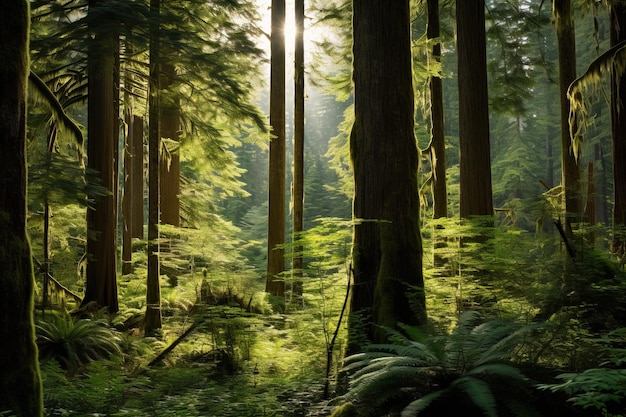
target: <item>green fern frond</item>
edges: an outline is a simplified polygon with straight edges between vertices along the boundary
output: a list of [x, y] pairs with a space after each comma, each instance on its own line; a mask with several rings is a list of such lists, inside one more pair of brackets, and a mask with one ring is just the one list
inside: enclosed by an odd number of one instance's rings
[[72, 371], [77, 369], [90, 362], [103, 358], [123, 356], [120, 346], [121, 341], [116, 331], [107, 327], [105, 323], [91, 320], [79, 320], [75, 321], [70, 318], [56, 318], [52, 320], [37, 324], [37, 342], [42, 359], [47, 357], [55, 359], [66, 369]]
[[502, 363], [491, 363], [475, 367], [467, 372], [466, 375], [476, 377], [481, 377], [486, 376], [501, 379], [506, 379], [508, 384], [515, 383], [525, 383], [527, 380], [519, 369], [513, 365]]
[[[476, 364], [477, 365], [497, 360], [496, 358], [499, 357], [503, 360], [510, 360], [515, 347], [525, 340], [530, 333], [538, 328], [538, 325], [528, 325], [516, 328], [512, 327], [506, 329], [506, 336], [496, 341], [483, 352], [480, 358], [477, 359]], [[505, 329], [504, 325], [501, 329]]]
[[361, 403], [374, 408], [392, 402], [396, 402], [399, 398], [407, 395], [416, 390], [417, 386], [421, 385], [425, 378], [420, 378], [414, 367], [401, 370], [396, 368], [393, 372], [387, 372], [383, 370], [364, 376], [360, 379], [351, 383], [349, 391], [345, 397], [350, 400], [356, 403]]
[[[364, 353], [348, 357], [346, 369], [352, 374], [347, 399], [379, 411], [394, 400], [397, 405], [407, 400], [402, 416], [415, 416], [430, 407], [434, 401], [444, 398], [468, 399], [487, 416], [496, 416], [498, 406], [506, 392], [523, 397], [529, 382], [519, 369], [512, 364], [511, 360], [516, 347], [525, 340], [532, 327], [520, 325], [509, 320], [491, 320], [486, 322], [477, 312], [467, 312], [460, 316], [457, 326], [447, 335], [437, 336], [424, 340], [418, 331], [415, 335], [420, 341], [409, 340], [405, 334], [411, 334], [404, 329], [405, 333], [393, 332], [393, 339], [399, 344], [369, 345]], [[512, 412], [517, 416], [533, 415], [530, 411], [524, 415], [524, 403], [528, 411], [532, 408], [521, 399], [518, 405], [512, 405]], [[414, 395], [423, 395], [415, 401]], [[445, 409], [448, 403], [440, 403]]]
[[474, 404], [483, 411], [486, 416], [491, 417], [497, 417], [497, 403], [489, 384], [482, 380], [471, 376], [464, 376], [457, 379], [450, 385], [450, 390], [458, 390], [465, 393]]
[[409, 341], [406, 345], [381, 344], [371, 345], [366, 348], [366, 352], [386, 353], [401, 356], [407, 356], [417, 358], [427, 361], [436, 360], [437, 357], [428, 345], [413, 341]]
[[401, 413], [401, 417], [413, 417], [419, 415], [423, 411], [430, 407], [434, 402], [443, 398], [448, 394], [449, 389], [445, 389], [430, 393], [410, 403], [403, 409]]
[[392, 384], [401, 387], [413, 387], [422, 385], [435, 376], [442, 378], [446, 376], [449, 372], [439, 367], [393, 366], [395, 367], [386, 367], [371, 371], [360, 375], [351, 381], [350, 387], [354, 389], [356, 393], [371, 389], [374, 392], [385, 384]]

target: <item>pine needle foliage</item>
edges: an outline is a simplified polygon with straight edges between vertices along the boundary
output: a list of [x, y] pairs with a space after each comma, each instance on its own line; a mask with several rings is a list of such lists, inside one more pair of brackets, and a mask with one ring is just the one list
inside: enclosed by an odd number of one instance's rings
[[403, 417], [422, 415], [442, 415], [459, 410], [474, 410], [477, 415], [498, 416], [504, 410], [513, 416], [528, 416], [534, 414], [527, 398], [529, 382], [512, 361], [517, 346], [524, 341], [532, 327], [520, 325], [510, 320], [496, 320], [484, 321], [478, 313], [470, 311], [461, 315], [455, 328], [448, 334], [428, 338], [421, 330], [403, 325], [403, 333], [390, 330], [394, 343], [371, 345], [363, 352], [347, 358], [344, 370], [350, 374], [349, 392], [341, 399], [357, 404], [360, 416], [373, 416], [390, 409], [400, 411]]

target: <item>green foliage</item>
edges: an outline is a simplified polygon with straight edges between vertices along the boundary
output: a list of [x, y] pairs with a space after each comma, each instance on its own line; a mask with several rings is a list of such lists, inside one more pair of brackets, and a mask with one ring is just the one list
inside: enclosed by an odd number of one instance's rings
[[525, 340], [531, 328], [521, 326], [512, 321], [498, 320], [484, 321], [476, 311], [462, 314], [456, 326], [450, 333], [441, 336], [427, 337], [416, 328], [404, 327], [406, 335], [391, 331], [395, 344], [371, 345], [364, 352], [347, 358], [344, 370], [350, 374], [349, 392], [342, 399], [354, 402], [362, 416], [379, 415], [381, 411], [392, 409], [402, 410], [402, 416], [414, 416], [433, 408], [446, 415], [458, 409], [467, 412], [461, 404], [489, 416], [497, 416], [499, 409], [506, 409], [516, 416], [531, 415], [531, 406], [527, 401], [529, 383], [512, 361], [516, 347]]
[[623, 407], [626, 403], [626, 369], [622, 369], [626, 361], [626, 350], [623, 346], [623, 341], [626, 334], [626, 327], [610, 332], [603, 337], [591, 339], [597, 347], [600, 347], [600, 367], [593, 367], [577, 373], [563, 373], [556, 377], [562, 382], [547, 384], [540, 384], [537, 388], [557, 393], [564, 393], [569, 397], [568, 401], [585, 409], [594, 409], [602, 413], [606, 417], [619, 417], [624, 415]]
[[119, 334], [110, 328], [104, 322], [90, 319], [74, 319], [70, 317], [58, 316], [54, 315], [48, 320], [41, 321], [36, 325], [37, 341], [40, 357], [54, 359], [67, 371], [75, 372], [89, 363], [99, 359], [113, 357], [122, 357]]
[[538, 13], [538, 7], [527, 2], [515, 1], [495, 4], [491, 7], [487, 16], [489, 20], [487, 35], [491, 44], [489, 50], [491, 54], [488, 67], [490, 76], [490, 106], [496, 112], [510, 115], [514, 118], [519, 118], [527, 113], [526, 106], [532, 96], [536, 80], [534, 72], [542, 69], [537, 65], [541, 63], [540, 52], [529, 35], [538, 33], [542, 27], [548, 24], [549, 16]]
[[554, 392], [562, 392], [568, 395], [570, 402], [585, 409], [595, 409], [601, 412], [603, 416], [622, 416], [623, 412], [617, 411], [618, 406], [623, 405], [626, 398], [626, 369], [591, 368], [579, 373], [567, 373], [558, 375], [557, 378], [563, 382], [555, 384], [544, 384], [539, 386], [540, 389], [548, 389]]

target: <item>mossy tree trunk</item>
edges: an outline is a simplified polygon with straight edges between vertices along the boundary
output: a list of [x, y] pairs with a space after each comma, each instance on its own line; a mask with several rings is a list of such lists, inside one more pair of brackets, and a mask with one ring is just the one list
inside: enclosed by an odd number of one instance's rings
[[[612, 127], [611, 132], [612, 142], [613, 164], [614, 198], [613, 223], [612, 251], [622, 257], [625, 253], [626, 231], [626, 108], [623, 103], [626, 98], [626, 76], [622, 72], [611, 74], [611, 117]], [[612, 1], [610, 8], [610, 27], [611, 47], [626, 40], [626, 5], [621, 1]]]
[[580, 172], [578, 162], [572, 146], [570, 131], [577, 131], [576, 126], [570, 126], [570, 104], [567, 94], [569, 86], [576, 78], [576, 57], [575, 36], [571, 5], [571, 0], [553, 0], [553, 17], [557, 40], [559, 74], [561, 137], [561, 169], [562, 177], [561, 181], [565, 203], [565, 222], [564, 229], [567, 236], [571, 237], [573, 233], [571, 224], [581, 222], [582, 208], [580, 186]]
[[272, 0], [271, 21], [271, 40], [270, 121], [271, 135], [269, 151], [269, 184], [268, 243], [266, 290], [269, 294], [280, 297], [284, 296], [284, 280], [279, 275], [285, 270], [284, 259], [284, 249], [279, 246], [285, 243], [285, 161], [286, 155], [285, 140], [285, 41], [284, 37], [285, 9], [285, 0]]
[[349, 326], [349, 353], [359, 350], [362, 341], [381, 342], [386, 340], [387, 332], [379, 326], [395, 327], [398, 322], [410, 324], [424, 324], [426, 317], [423, 287], [422, 260], [422, 244], [419, 225], [418, 171], [419, 157], [414, 131], [414, 100], [412, 84], [412, 70], [409, 1], [355, 0], [353, 4], [354, 103], [355, 107], [355, 120], [350, 139], [351, 157], [354, 169], [355, 189], [353, 212], [355, 221], [353, 243], [353, 280]]
[[9, 414], [21, 417], [35, 417], [43, 415], [42, 389], [35, 341], [33, 315], [34, 274], [31, 257], [31, 250], [26, 231], [26, 184], [27, 178], [26, 161], [26, 92], [29, 69], [28, 54], [29, 42], [28, 38], [30, 16], [28, 0], [8, 0], [4, 5], [4, 12], [0, 17], [0, 146], [2, 150], [0, 154], [0, 341], [0, 412], [10, 410]]
[[94, 206], [87, 210], [87, 272], [83, 305], [94, 300], [99, 307], [106, 307], [112, 313], [118, 312], [118, 300], [116, 274], [117, 190], [117, 171], [116, 150], [118, 145], [116, 120], [119, 118], [115, 111], [118, 98], [114, 96], [117, 90], [114, 83], [116, 32], [112, 31], [103, 11], [107, 8], [106, 0], [89, 0], [89, 7], [91, 36], [88, 49], [88, 121], [87, 166], [98, 173], [99, 185], [107, 189], [109, 195], [100, 195], [90, 196]]
[[488, 93], [486, 55], [485, 11], [485, 0], [457, 0], [456, 5], [459, 104], [460, 194], [460, 215], [464, 218], [475, 216], [493, 216], [493, 206], [490, 151]]

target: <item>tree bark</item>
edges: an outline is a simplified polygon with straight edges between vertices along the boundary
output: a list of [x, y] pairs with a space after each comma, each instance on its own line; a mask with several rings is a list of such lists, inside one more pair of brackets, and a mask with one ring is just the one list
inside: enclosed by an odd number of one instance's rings
[[[180, 155], [177, 149], [172, 149], [177, 146], [172, 143], [163, 147], [163, 153], [161, 157], [160, 175], [161, 223], [180, 227], [180, 204], [179, 200], [180, 190]], [[174, 91], [176, 80], [175, 68], [171, 61], [175, 58], [173, 53], [169, 53], [161, 60], [166, 62], [161, 65], [161, 82], [160, 89], [168, 94], [160, 100], [162, 110], [160, 112], [161, 136], [172, 141], [178, 142], [181, 128], [180, 124], [181, 112], [179, 100]]]
[[413, 93], [409, 1], [355, 0], [353, 4], [353, 66], [355, 119], [350, 138], [351, 157], [354, 169], [355, 187], [353, 214], [355, 220], [352, 257], [353, 279], [349, 325], [349, 353], [358, 351], [362, 342], [384, 342], [388, 335], [381, 326], [393, 327], [399, 322], [410, 324], [423, 324], [426, 320], [422, 268], [422, 244], [419, 227], [418, 170], [419, 159], [414, 130], [414, 98]]
[[561, 161], [562, 185], [565, 202], [565, 220], [564, 229], [567, 237], [571, 238], [573, 233], [571, 224], [581, 222], [582, 208], [580, 185], [580, 172], [577, 157], [574, 153], [569, 130], [576, 131], [576, 126], [570, 126], [570, 104], [567, 94], [569, 86], [576, 78], [576, 57], [575, 36], [571, 6], [571, 0], [553, 0], [553, 18], [556, 32], [558, 53], [561, 126]]
[[[178, 145], [181, 126], [181, 116], [180, 101], [176, 91], [177, 87], [176, 72], [174, 64], [176, 54], [172, 52], [171, 47], [164, 48], [164, 52], [161, 57], [161, 83], [160, 87], [162, 95], [160, 102], [160, 136], [168, 141], [161, 144], [159, 183], [160, 191], [160, 224], [164, 224], [179, 227], [180, 223], [180, 156]], [[167, 236], [161, 233], [161, 240], [160, 251], [164, 258], [171, 255], [177, 238], [175, 234]], [[162, 265], [162, 273], [168, 277], [169, 286], [177, 286], [179, 271], [174, 267]]]
[[[611, 129], [613, 164], [614, 197], [613, 220], [613, 228], [611, 250], [622, 258], [625, 252], [626, 232], [626, 109], [623, 103], [626, 98], [626, 76], [622, 73], [611, 73]], [[611, 47], [626, 40], [626, 4], [620, 1], [610, 2], [610, 29]]]
[[[99, 185], [107, 189], [108, 195], [88, 196], [93, 202], [93, 207], [87, 210], [87, 269], [85, 291], [83, 305], [94, 300], [99, 307], [106, 307], [110, 313], [118, 312], [118, 300], [116, 276], [116, 258], [117, 244], [116, 240], [117, 222], [117, 186], [115, 150], [118, 144], [117, 137], [115, 106], [116, 101], [114, 79], [115, 62], [114, 49], [116, 35], [97, 19], [93, 19], [90, 28], [92, 36], [89, 42], [88, 53], [88, 118], [87, 167], [98, 173]], [[100, 7], [106, 7], [105, 0], [89, 0], [89, 13], [96, 13]]]
[[[431, 121], [431, 138], [429, 148], [431, 167], [431, 186], [433, 201], [433, 219], [448, 218], [447, 199], [446, 160], [444, 122], [443, 88], [440, 76], [431, 75], [429, 82]], [[427, 0], [427, 39], [437, 39], [440, 35], [440, 23], [439, 0]], [[439, 235], [436, 230], [441, 230], [443, 226], [437, 225], [433, 234], [433, 266], [437, 268], [445, 265], [445, 260], [437, 250], [445, 247], [446, 243]], [[437, 42], [432, 46], [431, 59], [436, 63], [441, 63], [441, 44]]]
[[486, 57], [485, 6], [484, 0], [457, 0], [456, 4], [459, 106], [460, 189], [460, 216], [464, 218], [479, 215], [493, 216], [493, 210], [490, 150], [488, 93]]
[[[432, 167], [433, 219], [448, 217], [447, 202], [446, 159], [445, 149], [443, 94], [442, 80], [439, 76], [431, 76], [429, 84], [430, 92], [431, 114], [431, 143], [429, 148]], [[427, 35], [427, 39], [437, 39], [440, 35], [439, 0], [428, 0], [427, 4], [428, 12]], [[438, 42], [433, 45], [431, 57], [437, 64], [441, 59], [441, 44]]]
[[145, 178], [144, 159], [144, 121], [143, 117], [137, 116], [133, 116], [133, 131], [131, 149], [133, 153], [131, 172], [132, 174], [132, 193], [131, 204], [132, 216], [131, 237], [140, 239], [144, 239], [144, 182]]
[[[295, 38], [294, 61], [294, 127], [293, 184], [293, 229], [294, 241], [298, 240], [303, 232], [304, 184], [304, 142], [305, 138], [304, 79], [304, 44], [303, 40], [304, 30], [304, 0], [295, 0], [295, 27], [296, 31]], [[294, 278], [292, 286], [292, 298], [296, 301], [301, 298], [303, 290], [302, 274], [303, 266], [303, 246], [294, 244], [292, 267]]]
[[124, 186], [122, 203], [123, 219], [123, 239], [122, 262], [122, 275], [133, 273], [132, 258], [132, 238], [143, 238], [143, 124], [143, 119], [131, 113], [132, 109], [127, 110], [127, 133], [125, 137], [124, 156]]
[[285, 41], [284, 37], [285, 9], [285, 0], [272, 0], [271, 25], [271, 70], [270, 93], [270, 114], [271, 136], [269, 154], [269, 203], [268, 226], [268, 243], [266, 291], [272, 295], [282, 297], [284, 293], [284, 280], [279, 276], [284, 270], [284, 249], [277, 247], [285, 243], [285, 123]]
[[26, 95], [29, 70], [28, 54], [29, 50], [29, 25], [30, 19], [29, 2], [24, 0], [8, 0], [4, 5], [4, 13], [0, 15], [0, 146], [2, 150], [0, 154], [0, 341], [0, 367], [2, 375], [0, 379], [0, 410], [19, 417], [43, 416], [43, 398], [33, 323], [34, 301], [34, 273], [31, 258], [31, 249], [26, 227], [27, 212], [26, 199], [27, 170], [26, 157]]
[[598, 189], [596, 195], [596, 218], [597, 222], [607, 225], [609, 224], [607, 197], [607, 190], [606, 169], [604, 160], [604, 156], [602, 144], [598, 143], [594, 145], [594, 158], [595, 162], [594, 166], [598, 173], [597, 176]]
[[[134, 114], [134, 106], [133, 89], [134, 77], [130, 71], [125, 71], [125, 82], [124, 97], [126, 130], [124, 140], [124, 177], [122, 202], [123, 224], [122, 275], [133, 273], [132, 252], [133, 238], [144, 239], [143, 223], [144, 217], [144, 198], [143, 194], [144, 180], [143, 123], [143, 118]], [[127, 42], [125, 46], [126, 56], [132, 56], [133, 50], [132, 42]]]
[[144, 323], [145, 334], [149, 335], [162, 326], [160, 291], [159, 230], [158, 232], [160, 209], [159, 195], [160, 187], [159, 175], [160, 165], [160, 148], [161, 138], [159, 116], [160, 102], [160, 76], [159, 72], [160, 52], [159, 32], [160, 28], [160, 0], [150, 0], [151, 25], [150, 30], [150, 70], [148, 103], [149, 121], [148, 178], [148, 265], [146, 303], [146, 311]]

